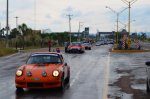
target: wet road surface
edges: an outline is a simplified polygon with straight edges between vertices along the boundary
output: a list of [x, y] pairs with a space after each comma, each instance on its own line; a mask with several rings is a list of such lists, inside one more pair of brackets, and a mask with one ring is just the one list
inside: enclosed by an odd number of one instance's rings
[[16, 70], [20, 65], [25, 63], [25, 61], [30, 54], [31, 53], [19, 53], [9, 56], [4, 57], [0, 57], [0, 99], [150, 99], [150, 95], [146, 91], [146, 70], [145, 61], [148, 61], [150, 58], [150, 54], [149, 52], [141, 53], [111, 53], [110, 54], [109, 49], [113, 45], [107, 45], [103, 46], [96, 46], [92, 48], [92, 50], [87, 51], [83, 54], [63, 54], [64, 58], [65, 56], [65, 61], [70, 65], [71, 69], [71, 77], [70, 88], [68, 89], [66, 88], [65, 92], [62, 94], [59, 89], [44, 89], [34, 90], [24, 89], [24, 92], [17, 92], [15, 86], [15, 72]]
[[145, 52], [143, 53], [111, 53], [110, 66], [110, 72], [111, 76], [109, 78], [109, 92], [108, 97], [111, 99], [150, 99], [150, 94], [146, 92], [146, 78], [147, 80], [146, 67], [145, 62], [150, 60], [150, 52]]
[[14, 55], [4, 57], [0, 57], [0, 99], [100, 99], [105, 98], [107, 97], [108, 87], [107, 88], [108, 77], [109, 61], [109, 51], [110, 45], [105, 45], [107, 46], [93, 47], [92, 50], [87, 51], [83, 54], [64, 54], [65, 60], [70, 66], [71, 68], [71, 77], [70, 88], [65, 90], [66, 91], [62, 94], [58, 89], [50, 89], [46, 90], [42, 89], [38, 90], [34, 90], [24, 89], [24, 92], [17, 92], [15, 86], [15, 72], [16, 70], [20, 65], [25, 63], [25, 61], [30, 54], [31, 53], [18, 53]]

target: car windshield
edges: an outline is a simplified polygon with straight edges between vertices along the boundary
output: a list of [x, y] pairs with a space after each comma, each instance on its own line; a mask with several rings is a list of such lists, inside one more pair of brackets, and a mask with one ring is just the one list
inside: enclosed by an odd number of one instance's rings
[[87, 46], [91, 44], [87, 43], [83, 43], [83, 45], [87, 45]]
[[70, 44], [73, 46], [80, 46], [81, 44], [82, 43], [74, 42]]
[[27, 64], [61, 64], [62, 62], [61, 58], [59, 56], [55, 55], [33, 55], [30, 57], [29, 58], [27, 62]]

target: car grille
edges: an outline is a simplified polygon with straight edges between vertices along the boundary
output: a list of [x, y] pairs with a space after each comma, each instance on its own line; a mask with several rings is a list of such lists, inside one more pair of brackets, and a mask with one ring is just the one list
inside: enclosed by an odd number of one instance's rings
[[43, 87], [43, 83], [27, 83], [27, 87]]

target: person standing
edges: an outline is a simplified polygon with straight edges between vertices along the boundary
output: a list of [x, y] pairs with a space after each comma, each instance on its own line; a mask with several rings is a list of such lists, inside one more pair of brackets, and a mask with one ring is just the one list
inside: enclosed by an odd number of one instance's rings
[[50, 40], [48, 41], [49, 53], [51, 50], [51, 41]]

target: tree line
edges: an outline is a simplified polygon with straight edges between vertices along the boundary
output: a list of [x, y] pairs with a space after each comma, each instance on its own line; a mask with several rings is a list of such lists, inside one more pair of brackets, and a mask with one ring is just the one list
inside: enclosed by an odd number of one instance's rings
[[[23, 48], [28, 47], [47, 47], [48, 45], [48, 41], [51, 40], [52, 44], [52, 46], [63, 46], [65, 41], [66, 42], [69, 41], [69, 34], [68, 32], [54, 33], [41, 33], [41, 30], [34, 30], [26, 25], [25, 23], [24, 23], [20, 25], [16, 28], [13, 28], [10, 32], [9, 36], [8, 34], [9, 43], [9, 47], [16, 47], [25, 49]], [[0, 34], [0, 40], [1, 42], [5, 42], [6, 35], [4, 35], [4, 31], [1, 31]], [[72, 41], [76, 41], [77, 39], [77, 37], [72, 37]]]

